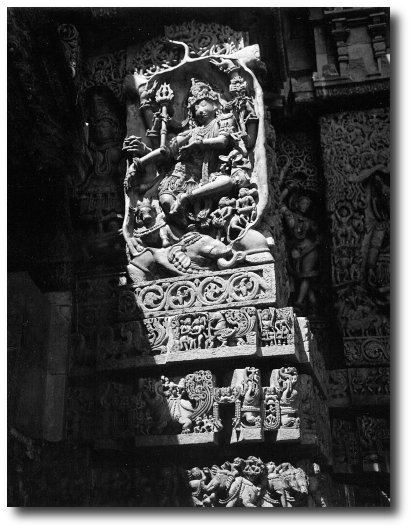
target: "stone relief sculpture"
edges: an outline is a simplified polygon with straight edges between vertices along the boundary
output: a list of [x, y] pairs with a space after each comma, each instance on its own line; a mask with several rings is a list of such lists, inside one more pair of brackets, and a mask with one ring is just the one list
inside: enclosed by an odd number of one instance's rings
[[135, 397], [138, 413], [136, 427], [138, 435], [156, 434], [195, 433], [215, 432], [223, 428], [218, 418], [213, 416], [213, 396], [214, 378], [209, 370], [201, 370], [188, 375], [176, 382], [163, 375], [159, 380], [151, 378], [140, 378], [138, 384], [138, 392]]
[[120, 251], [119, 231], [121, 227], [124, 207], [120, 184], [124, 167], [124, 161], [122, 153], [123, 118], [119, 102], [111, 91], [105, 86], [96, 86], [89, 89], [84, 96], [86, 154], [89, 162], [84, 181], [73, 188], [74, 195], [73, 208], [76, 213], [76, 222], [81, 233], [81, 250], [84, 259], [89, 259], [94, 256], [101, 256], [103, 252], [107, 260], [116, 248]]
[[317, 307], [317, 300], [314, 289], [314, 281], [319, 275], [319, 247], [321, 240], [321, 234], [316, 222], [310, 215], [310, 210], [315, 200], [314, 195], [308, 190], [303, 189], [294, 181], [288, 181], [279, 198], [283, 204], [281, 209], [287, 236], [287, 245], [289, 253], [289, 267], [292, 289], [295, 294], [294, 308], [302, 312], [305, 307], [315, 314]]
[[390, 182], [389, 159], [390, 119], [388, 109], [372, 109], [365, 113], [347, 112], [334, 114], [332, 120], [320, 119], [321, 137], [324, 153], [324, 172], [326, 179], [327, 202], [330, 215], [333, 236], [332, 245], [332, 277], [337, 296], [337, 314], [344, 340], [344, 355], [348, 366], [363, 364], [387, 364], [390, 356], [389, 339], [390, 325], [389, 310], [390, 276], [389, 230], [390, 210]]
[[194, 59], [188, 56], [188, 47], [182, 43], [186, 54], [178, 65], [157, 73], [148, 79], [137, 73], [126, 78], [125, 89], [129, 111], [127, 136], [123, 148], [128, 161], [125, 183], [125, 215], [123, 229], [129, 257], [128, 273], [134, 283], [160, 277], [177, 276], [209, 270], [225, 270], [247, 263], [268, 263], [273, 261], [267, 239], [255, 229], [265, 210], [267, 199], [267, 177], [265, 153], [262, 93], [257, 80], [249, 67], [255, 60], [254, 49], [246, 49], [224, 57], [215, 55]]
[[[255, 508], [260, 507], [271, 508], [275, 507], [286, 508], [311, 505], [313, 499], [309, 495], [310, 477], [300, 468], [296, 468], [290, 463], [283, 463], [278, 465], [273, 462], [264, 463], [261, 459], [251, 455], [245, 459], [237, 457], [233, 462], [226, 462], [220, 466], [214, 465], [210, 468], [203, 468], [195, 467], [187, 471], [194, 507], [216, 507], [220, 506], [229, 508], [239, 506]], [[316, 486], [311, 484], [312, 492], [317, 490]], [[319, 506], [327, 506], [320, 503]]]

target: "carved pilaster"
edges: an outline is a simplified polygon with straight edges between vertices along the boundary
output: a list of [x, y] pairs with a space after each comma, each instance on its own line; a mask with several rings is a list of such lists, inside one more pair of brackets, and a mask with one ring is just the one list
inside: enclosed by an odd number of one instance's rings
[[339, 67], [339, 72], [341, 76], [348, 76], [348, 66], [349, 56], [346, 42], [348, 37], [350, 33], [350, 30], [347, 26], [347, 20], [344, 16], [339, 18], [334, 18], [332, 21], [332, 28], [331, 32], [336, 44], [337, 50], [337, 55]]
[[388, 26], [386, 22], [386, 16], [384, 12], [377, 12], [369, 15], [369, 22], [368, 29], [371, 36], [374, 55], [377, 65], [378, 73], [384, 75], [389, 74], [389, 64], [386, 57], [387, 51], [386, 35], [388, 31]]
[[338, 297], [337, 310], [344, 341], [344, 352], [346, 363], [350, 366], [360, 365], [387, 364], [389, 356], [389, 295], [390, 291], [389, 244], [390, 173], [389, 169], [389, 115], [387, 109], [377, 109], [369, 111], [334, 114], [321, 118], [321, 137], [323, 149], [324, 169], [327, 186], [327, 203], [332, 226], [332, 268], [333, 286]]

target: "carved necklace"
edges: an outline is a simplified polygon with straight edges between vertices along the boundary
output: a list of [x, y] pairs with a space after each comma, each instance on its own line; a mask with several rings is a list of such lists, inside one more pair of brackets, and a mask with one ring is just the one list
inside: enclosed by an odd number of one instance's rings
[[199, 127], [197, 131], [196, 130], [197, 135], [203, 137], [207, 135], [208, 133], [212, 131], [217, 121], [217, 119], [215, 118], [208, 124], [204, 126]]

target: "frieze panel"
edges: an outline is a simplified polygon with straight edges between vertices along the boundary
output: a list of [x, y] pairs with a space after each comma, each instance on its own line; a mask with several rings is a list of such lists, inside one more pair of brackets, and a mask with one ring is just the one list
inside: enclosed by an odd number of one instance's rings
[[258, 457], [251, 455], [244, 458], [236, 457], [230, 461], [206, 465], [198, 460], [194, 460], [195, 466], [186, 470], [179, 466], [161, 464], [150, 467], [141, 462], [138, 466], [118, 466], [110, 465], [100, 466], [93, 469], [95, 487], [91, 505], [96, 506], [107, 506], [110, 502], [110, 506], [169, 507], [191, 507], [204, 508], [243, 507], [282, 508], [305, 507], [328, 507], [333, 505], [331, 501], [336, 486], [321, 469], [319, 464], [312, 461], [301, 461], [293, 464], [289, 462], [277, 463], [272, 461], [264, 462]]
[[161, 281], [140, 283], [134, 290], [136, 298], [136, 304], [145, 315], [150, 316], [160, 315], [166, 311], [170, 314], [182, 313], [188, 310], [212, 308], [217, 309], [224, 309], [230, 306], [237, 307], [242, 306], [250, 301], [256, 304], [274, 304], [276, 300], [276, 293], [274, 267], [270, 265], [263, 265], [240, 269], [236, 272], [226, 271], [199, 275], [190, 275], [183, 279], [165, 279]]
[[256, 308], [243, 308], [197, 313], [188, 313], [181, 316], [175, 316], [171, 318], [170, 325], [173, 334], [172, 345], [170, 349], [171, 355], [168, 356], [168, 361], [175, 359], [189, 359], [211, 357], [217, 355], [223, 356], [255, 354], [257, 350], [256, 314]]
[[385, 365], [390, 362], [390, 341], [388, 336], [381, 337], [353, 338], [344, 338], [344, 354], [347, 366], [354, 366], [364, 364], [378, 364]]
[[260, 507], [271, 508], [275, 507], [290, 508], [296, 506], [308, 506], [309, 500], [308, 477], [301, 468], [296, 468], [289, 463], [277, 465], [273, 462], [263, 463], [261, 459], [250, 455], [247, 459], [235, 458], [232, 463], [228, 462], [220, 466], [215, 465], [210, 468], [205, 468], [194, 467], [188, 471], [188, 479], [194, 507]]
[[[127, 320], [102, 327], [96, 323], [89, 330], [88, 343], [92, 345], [96, 331], [97, 341], [97, 370], [119, 369], [216, 358], [228, 358], [240, 356], [278, 356], [289, 357], [299, 362], [309, 364], [320, 385], [324, 388], [324, 364], [319, 353], [312, 334], [306, 333], [304, 342], [301, 328], [297, 324], [292, 308], [267, 308], [244, 307], [240, 308], [187, 312], [171, 316], [154, 316], [139, 320]], [[77, 346], [78, 351], [76, 359], [85, 356], [84, 366], [91, 365], [91, 352], [81, 354], [79, 349], [85, 340], [84, 336]], [[131, 295], [130, 290], [123, 293]], [[297, 337], [296, 329], [300, 330]]]
[[217, 433], [223, 429], [223, 418], [229, 419], [227, 415], [221, 416], [221, 408], [231, 405], [233, 411], [232, 424], [223, 434], [228, 433], [227, 443], [235, 444], [264, 441], [268, 434], [268, 441], [275, 443], [293, 441], [318, 448], [325, 458], [329, 459], [329, 441], [326, 433], [329, 429], [328, 411], [310, 376], [298, 373], [296, 367], [283, 367], [272, 371], [268, 386], [262, 386], [261, 371], [253, 366], [232, 371], [229, 386], [217, 387], [214, 375], [208, 370], [199, 370], [181, 377], [142, 377], [131, 383], [112, 381], [101, 383], [96, 394], [93, 388], [71, 386], [67, 416], [67, 427], [68, 437], [73, 440], [95, 438], [98, 447], [113, 447], [134, 439], [136, 446], [187, 444], [203, 444], [218, 443]]
[[348, 371], [350, 390], [353, 404], [388, 404], [390, 396], [390, 370], [386, 367], [377, 367], [373, 368], [349, 368]]

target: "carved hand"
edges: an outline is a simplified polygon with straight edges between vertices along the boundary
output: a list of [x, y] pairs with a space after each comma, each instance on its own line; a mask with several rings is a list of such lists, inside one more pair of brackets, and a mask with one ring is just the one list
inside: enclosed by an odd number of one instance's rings
[[142, 249], [141, 242], [140, 240], [134, 237], [127, 237], [129, 238], [125, 238], [130, 254], [132, 258], [136, 257]]
[[122, 151], [126, 154], [129, 159], [139, 157], [139, 158], [152, 151], [142, 140], [141, 137], [134, 136], [132, 135], [125, 139], [123, 145]]
[[198, 149], [201, 149], [203, 145], [203, 140], [201, 139], [197, 139], [187, 145], [183, 146], [179, 149], [179, 154], [178, 159], [184, 159], [190, 154]]

